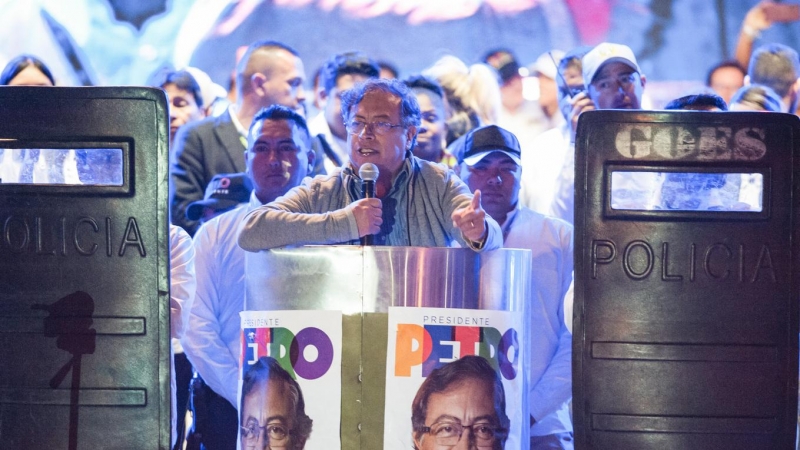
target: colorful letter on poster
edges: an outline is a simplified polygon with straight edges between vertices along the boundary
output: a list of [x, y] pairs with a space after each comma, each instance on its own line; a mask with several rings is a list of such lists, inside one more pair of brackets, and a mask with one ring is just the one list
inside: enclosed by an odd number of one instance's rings
[[[340, 448], [340, 437], [342, 316], [340, 311], [246, 311], [241, 313], [242, 345], [240, 360], [240, 425], [251, 432], [240, 431], [240, 448], [249, 448], [248, 443], [264, 442], [264, 433], [268, 433], [272, 442], [291, 448], [305, 441], [305, 450]], [[292, 406], [291, 398], [301, 396], [305, 407]]]
[[[494, 449], [496, 444], [505, 449], [523, 448], [520, 425], [529, 423], [522, 400], [524, 396], [523, 355], [523, 329], [519, 314], [505, 311], [394, 307], [389, 309], [384, 450], [406, 450], [420, 444], [423, 439], [435, 439], [432, 433], [438, 426], [450, 430], [476, 423], [485, 425], [482, 438]], [[425, 411], [414, 407], [417, 403], [426, 405]], [[463, 395], [458, 394], [463, 386]]]

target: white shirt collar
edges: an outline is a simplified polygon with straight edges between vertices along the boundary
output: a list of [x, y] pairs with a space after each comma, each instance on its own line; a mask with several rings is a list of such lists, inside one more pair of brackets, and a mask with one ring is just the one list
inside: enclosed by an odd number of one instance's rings
[[246, 139], [247, 137], [247, 132], [239, 120], [235, 110], [235, 105], [231, 104], [228, 108], [229, 115], [231, 116], [232, 122], [237, 130], [240, 134], [242, 136]]

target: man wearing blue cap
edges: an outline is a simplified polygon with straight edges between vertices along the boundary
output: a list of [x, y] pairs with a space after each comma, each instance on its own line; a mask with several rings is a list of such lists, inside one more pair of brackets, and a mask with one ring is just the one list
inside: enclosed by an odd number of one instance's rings
[[567, 295], [572, 280], [573, 262], [573, 227], [560, 219], [545, 216], [519, 205], [518, 198], [522, 168], [520, 164], [520, 148], [517, 138], [505, 129], [492, 125], [475, 129], [466, 135], [463, 153], [459, 155], [456, 170], [472, 191], [480, 190], [482, 194], [482, 205], [486, 212], [501, 225], [505, 247], [532, 250], [531, 294], [529, 304], [532, 311], [532, 322], [529, 328], [531, 337], [530, 409], [531, 415], [531, 449], [572, 449], [573, 430], [567, 403], [571, 396], [571, 351], [572, 337], [565, 321], [565, 302], [571, 307], [572, 297]]
[[252, 182], [245, 173], [225, 173], [215, 175], [206, 188], [204, 199], [190, 203], [186, 210], [187, 220], [205, 222], [240, 205], [249, 201], [253, 186]]

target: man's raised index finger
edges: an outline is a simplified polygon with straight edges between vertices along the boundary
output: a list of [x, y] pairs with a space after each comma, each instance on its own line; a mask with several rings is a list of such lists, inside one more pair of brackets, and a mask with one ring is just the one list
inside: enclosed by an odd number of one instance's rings
[[474, 210], [477, 210], [481, 208], [481, 194], [480, 190], [476, 190], [473, 196], [472, 200], [471, 205]]

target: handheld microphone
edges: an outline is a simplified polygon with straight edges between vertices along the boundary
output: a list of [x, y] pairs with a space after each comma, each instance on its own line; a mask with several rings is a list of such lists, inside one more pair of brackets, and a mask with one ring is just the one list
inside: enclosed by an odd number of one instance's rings
[[[375, 164], [369, 163], [364, 163], [359, 169], [359, 176], [362, 180], [361, 185], [361, 193], [363, 198], [375, 198], [375, 183], [379, 175], [379, 169]], [[373, 235], [366, 235], [361, 238], [361, 245], [373, 245]]]

